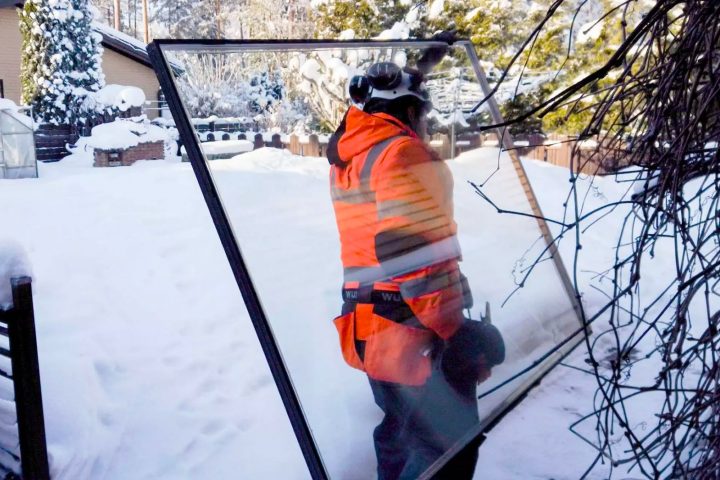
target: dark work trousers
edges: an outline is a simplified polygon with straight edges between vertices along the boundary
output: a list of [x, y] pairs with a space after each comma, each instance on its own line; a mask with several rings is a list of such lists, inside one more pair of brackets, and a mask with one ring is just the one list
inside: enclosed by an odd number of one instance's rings
[[[373, 432], [378, 466], [378, 480], [412, 480], [417, 478], [444, 453], [479, 423], [474, 384], [472, 390], [461, 394], [451, 387], [438, 369], [434, 369], [432, 374], [424, 386], [415, 387], [369, 379], [375, 401], [385, 414], [383, 419]], [[478, 456], [476, 443], [465, 448], [432, 478], [439, 480], [470, 480], [473, 475]]]

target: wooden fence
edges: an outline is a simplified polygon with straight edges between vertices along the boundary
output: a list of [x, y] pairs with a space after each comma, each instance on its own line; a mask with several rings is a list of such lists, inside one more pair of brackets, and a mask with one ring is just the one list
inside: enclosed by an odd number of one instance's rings
[[[579, 141], [571, 137], [534, 135], [526, 135], [514, 137], [515, 148], [520, 156], [543, 161], [555, 165], [573, 169], [577, 172], [587, 174], [606, 174], [623, 166], [622, 154], [616, 155], [604, 148], [595, 140]], [[273, 134], [271, 141], [260, 133], [250, 131], [232, 132], [214, 131], [205, 135], [205, 141], [240, 139], [246, 139], [253, 142], [253, 149], [265, 147], [284, 148], [296, 155], [322, 157], [327, 153], [327, 138], [313, 134], [305, 136]], [[501, 143], [497, 135], [493, 133], [466, 133], [457, 135], [454, 144], [456, 156], [464, 152], [482, 147], [500, 147]], [[448, 134], [436, 134], [428, 140], [429, 145], [444, 159], [452, 158], [453, 144]], [[573, 151], [577, 152], [573, 159]]]
[[66, 146], [75, 144], [80, 136], [89, 136], [93, 127], [105, 123], [111, 122], [118, 118], [128, 118], [142, 114], [142, 107], [133, 107], [125, 111], [114, 114], [107, 113], [90, 117], [81, 124], [75, 125], [62, 125], [40, 124], [35, 132], [35, 138], [36, 156], [38, 161], [49, 162], [56, 162], [71, 154]]
[[596, 139], [585, 139], [580, 141], [576, 138], [565, 136], [552, 135], [541, 142], [536, 139], [517, 139], [515, 143], [521, 156], [547, 162], [556, 165], [570, 168], [579, 173], [594, 175], [601, 175], [613, 172], [624, 165], [622, 152], [615, 152], [603, 146], [601, 142]]
[[79, 134], [77, 130], [69, 125], [55, 125], [43, 124], [38, 127], [35, 133], [35, 138], [36, 156], [38, 161], [49, 162], [59, 161], [70, 154], [65, 146], [73, 144], [79, 139]]
[[0, 310], [0, 463], [0, 475], [3, 480], [50, 480], [49, 471], [39, 370], [33, 306], [30, 277], [17, 277], [10, 280], [12, 289], [13, 305], [9, 310]]

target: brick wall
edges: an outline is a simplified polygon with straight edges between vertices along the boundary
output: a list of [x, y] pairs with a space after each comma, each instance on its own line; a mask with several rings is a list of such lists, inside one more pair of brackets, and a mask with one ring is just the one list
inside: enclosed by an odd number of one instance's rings
[[154, 142], [144, 142], [125, 150], [117, 149], [94, 149], [94, 167], [123, 166], [129, 166], [139, 160], [154, 160], [164, 158], [164, 142], [160, 141]]

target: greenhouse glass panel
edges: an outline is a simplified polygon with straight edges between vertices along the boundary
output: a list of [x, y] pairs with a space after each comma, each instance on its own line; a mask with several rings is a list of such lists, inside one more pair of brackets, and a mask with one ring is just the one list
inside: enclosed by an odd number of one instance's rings
[[35, 149], [34, 129], [32, 119], [17, 109], [0, 109], [0, 178], [20, 178], [37, 177], [37, 169]]
[[[496, 142], [482, 145], [481, 137], [500, 114], [492, 97], [477, 108], [490, 89], [474, 50], [468, 42], [398, 41], [174, 41], [156, 41], [148, 48], [184, 145], [184, 158], [192, 164], [313, 478], [375, 479], [380, 451], [380, 468], [390, 468], [386, 448], [400, 437], [386, 438], [393, 415], [405, 410], [408, 446], [422, 436], [435, 438], [429, 452], [415, 447], [399, 455], [423, 457], [418, 461], [395, 457], [408, 476], [428, 478], [471, 443], [580, 340], [584, 331], [576, 312], [570, 284], [559, 256], [548, 246], [549, 232], [521, 163], [514, 153], [509, 136], [494, 129]], [[490, 332], [499, 331], [504, 339], [504, 361], [492, 368], [489, 378], [473, 369], [480, 385], [457, 373], [449, 359], [456, 338], [471, 324], [483, 338], [484, 356], [498, 358], [498, 340]], [[390, 100], [414, 97], [401, 113]], [[343, 124], [342, 135], [333, 134]]]

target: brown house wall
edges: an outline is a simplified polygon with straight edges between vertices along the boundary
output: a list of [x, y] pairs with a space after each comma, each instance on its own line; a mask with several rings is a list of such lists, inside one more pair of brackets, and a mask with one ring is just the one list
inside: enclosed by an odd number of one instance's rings
[[[159, 89], [159, 84], [156, 76], [154, 70], [120, 54], [108, 48], [104, 48], [104, 52], [102, 56], [102, 69], [105, 75], [105, 83], [112, 84], [129, 85], [138, 87], [143, 90], [148, 101], [156, 101]], [[147, 110], [148, 118], [154, 118], [158, 116], [157, 111], [152, 109]], [[157, 104], [151, 104], [154, 108]]]
[[[17, 12], [15, 8], [0, 8], [0, 77], [3, 81], [4, 96], [9, 99], [19, 104], [21, 95], [20, 75], [21, 51], [21, 37], [19, 29]], [[159, 85], [154, 72], [151, 68], [146, 66], [105, 47], [102, 57], [102, 69], [105, 75], [106, 83], [136, 86], [144, 90], [147, 100], [156, 101]], [[157, 110], [147, 110], [148, 117], [153, 118], [157, 117]]]
[[20, 103], [21, 90], [19, 77], [20, 73], [21, 36], [19, 31], [18, 16], [14, 8], [0, 8], [0, 78], [3, 82], [4, 93], [4, 97], [10, 99], [16, 103]]

